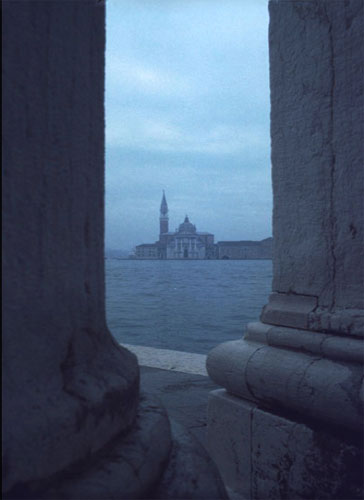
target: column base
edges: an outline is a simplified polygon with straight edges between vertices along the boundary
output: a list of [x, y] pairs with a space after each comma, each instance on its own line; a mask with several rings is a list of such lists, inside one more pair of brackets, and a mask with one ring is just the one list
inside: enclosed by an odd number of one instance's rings
[[77, 463], [48, 480], [47, 486], [35, 482], [28, 484], [20, 484], [3, 496], [8, 500], [122, 500], [143, 499], [166, 500], [188, 499], [193, 500], [228, 500], [224, 485], [215, 464], [202, 446], [186, 429], [169, 418], [165, 410], [156, 398], [142, 394], [135, 423], [128, 431], [122, 433], [105, 446], [102, 450], [90, 455], [87, 460]]
[[360, 448], [362, 443], [350, 433], [344, 435], [339, 428], [336, 433], [332, 428], [295, 420], [294, 418], [276, 414], [259, 407], [254, 403], [231, 395], [222, 389], [210, 392], [208, 411], [208, 447], [227, 487], [238, 493], [244, 500], [257, 499], [343, 499], [361, 499], [363, 495], [363, 454]]

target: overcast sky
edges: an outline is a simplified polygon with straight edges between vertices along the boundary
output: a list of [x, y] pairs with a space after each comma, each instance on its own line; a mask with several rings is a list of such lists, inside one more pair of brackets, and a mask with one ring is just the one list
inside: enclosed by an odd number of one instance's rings
[[159, 208], [164, 188], [169, 208], [170, 230], [174, 230], [187, 214], [199, 230], [215, 233], [215, 240], [263, 239], [271, 235], [272, 198], [270, 168], [268, 41], [268, 13], [266, 0], [107, 0], [106, 90], [106, 248], [130, 250], [134, 245], [157, 241], [159, 231]]

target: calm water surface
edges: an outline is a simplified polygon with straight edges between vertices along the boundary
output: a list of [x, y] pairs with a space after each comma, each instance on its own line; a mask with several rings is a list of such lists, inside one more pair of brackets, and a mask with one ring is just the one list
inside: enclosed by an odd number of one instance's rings
[[205, 354], [216, 345], [224, 341], [240, 338], [243, 334], [247, 323], [258, 320], [262, 307], [266, 302], [271, 289], [272, 271], [272, 264], [271, 260], [175, 261], [144, 261], [107, 259], [105, 263], [106, 267], [106, 305], [108, 325], [115, 338], [121, 342]]

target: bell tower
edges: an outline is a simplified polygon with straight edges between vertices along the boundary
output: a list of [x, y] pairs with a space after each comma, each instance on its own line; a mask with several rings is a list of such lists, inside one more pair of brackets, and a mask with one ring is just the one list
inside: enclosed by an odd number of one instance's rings
[[168, 206], [166, 200], [165, 193], [163, 189], [163, 195], [160, 208], [160, 237], [163, 233], [167, 233], [169, 229], [169, 225]]

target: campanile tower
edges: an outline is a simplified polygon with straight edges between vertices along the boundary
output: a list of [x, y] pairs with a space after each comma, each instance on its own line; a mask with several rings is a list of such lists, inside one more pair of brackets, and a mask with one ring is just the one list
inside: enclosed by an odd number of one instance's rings
[[168, 206], [166, 200], [165, 193], [163, 189], [163, 195], [160, 208], [160, 235], [164, 234], [162, 233], [167, 233], [169, 229], [169, 225]]

